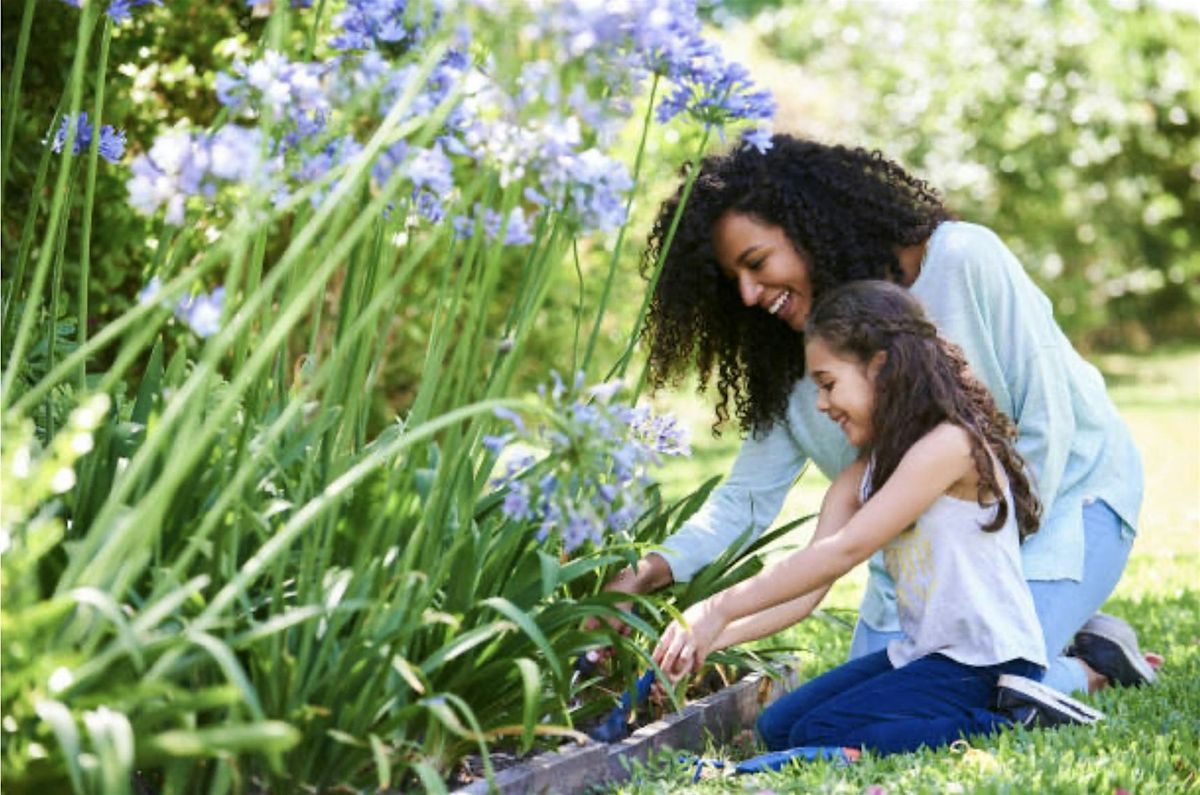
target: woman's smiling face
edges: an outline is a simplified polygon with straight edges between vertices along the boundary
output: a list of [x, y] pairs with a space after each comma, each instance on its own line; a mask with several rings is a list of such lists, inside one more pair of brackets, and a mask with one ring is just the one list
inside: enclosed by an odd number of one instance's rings
[[780, 226], [763, 222], [748, 214], [731, 210], [726, 212], [712, 225], [712, 245], [722, 273], [735, 282], [743, 303], [748, 306], [757, 306], [781, 320], [796, 331], [802, 331], [812, 306], [813, 294], [809, 265]]

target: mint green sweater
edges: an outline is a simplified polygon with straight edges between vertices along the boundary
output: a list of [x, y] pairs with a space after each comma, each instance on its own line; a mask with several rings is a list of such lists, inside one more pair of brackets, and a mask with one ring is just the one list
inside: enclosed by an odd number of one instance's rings
[[[1142, 466], [1128, 430], [1108, 398], [1101, 374], [1075, 351], [1054, 320], [1051, 304], [999, 238], [986, 227], [960, 222], [945, 222], [932, 235], [921, 272], [911, 287], [944, 337], [962, 347], [976, 377], [990, 389], [1000, 409], [1015, 420], [1019, 433], [1017, 448], [1031, 467], [1044, 512], [1040, 530], [1020, 548], [1026, 580], [1081, 579], [1084, 559], [1083, 501], [1099, 497], [1112, 506], [1132, 534], [1142, 499]], [[774, 521], [790, 488], [809, 459], [831, 480], [857, 456], [835, 423], [817, 411], [815, 385], [806, 377], [795, 385], [784, 422], [744, 442], [729, 475], [691, 520], [664, 542], [663, 554], [676, 581], [686, 581], [723, 551], [751, 524], [755, 537]], [[884, 631], [898, 629], [893, 585], [877, 554], [870, 563], [871, 574], [859, 616], [871, 627]]]

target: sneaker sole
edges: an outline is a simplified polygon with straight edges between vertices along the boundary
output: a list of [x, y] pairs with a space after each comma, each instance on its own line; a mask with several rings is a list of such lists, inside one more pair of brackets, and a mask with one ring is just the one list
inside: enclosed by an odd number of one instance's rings
[[1045, 685], [1027, 678], [1010, 675], [1001, 675], [997, 682], [997, 687], [1002, 687], [1029, 697], [1035, 701], [1052, 703], [1064, 712], [1069, 714], [1081, 723], [1088, 724], [1105, 719], [1104, 713]]
[[1141, 675], [1146, 684], [1154, 684], [1157, 675], [1155, 671], [1143, 657], [1135, 641], [1131, 647], [1128, 637], [1124, 637], [1125, 632], [1114, 632], [1106, 631], [1107, 620], [1121, 621], [1105, 614], [1097, 613], [1077, 634], [1090, 634], [1108, 641], [1116, 645], [1132, 668]]

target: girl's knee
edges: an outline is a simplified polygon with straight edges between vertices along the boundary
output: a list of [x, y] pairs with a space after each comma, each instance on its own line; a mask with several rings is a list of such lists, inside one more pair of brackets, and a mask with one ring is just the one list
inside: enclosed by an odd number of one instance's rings
[[756, 722], [756, 731], [759, 737], [770, 751], [776, 751], [791, 747], [787, 744], [792, 722], [777, 710], [767, 708], [759, 716]]
[[797, 722], [790, 728], [788, 736], [788, 747], [814, 746], [837, 746], [854, 745], [849, 739], [846, 725], [840, 722], [828, 720], [817, 715]]

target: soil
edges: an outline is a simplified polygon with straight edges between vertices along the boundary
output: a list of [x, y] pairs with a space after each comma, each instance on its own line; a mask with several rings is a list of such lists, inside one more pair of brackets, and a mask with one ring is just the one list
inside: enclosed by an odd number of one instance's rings
[[[486, 777], [486, 773], [480, 754], [473, 754], [460, 761], [454, 773], [447, 782], [447, 788], [451, 791], [467, 786]], [[544, 751], [536, 747], [528, 753], [521, 755], [499, 751], [491, 751], [490, 758], [493, 770], [497, 773], [525, 762]]]

